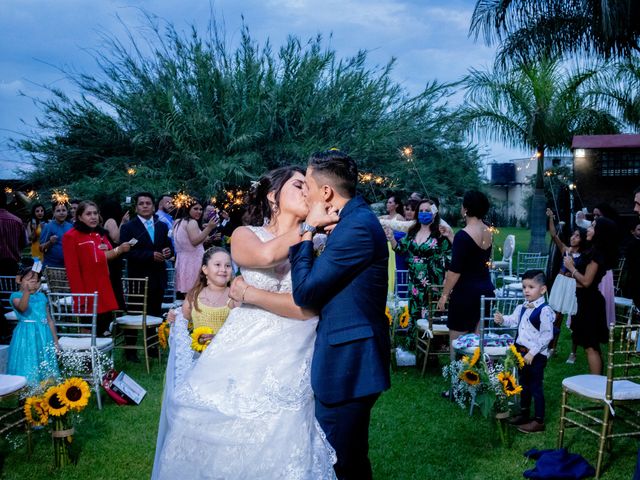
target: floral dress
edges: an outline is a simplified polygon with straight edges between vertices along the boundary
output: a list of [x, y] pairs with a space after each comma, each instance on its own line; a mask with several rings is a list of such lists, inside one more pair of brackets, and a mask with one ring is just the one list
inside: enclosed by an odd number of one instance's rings
[[395, 249], [396, 253], [406, 253], [409, 279], [409, 306], [410, 320], [408, 338], [413, 338], [417, 320], [425, 318], [429, 309], [427, 289], [428, 285], [442, 285], [451, 255], [451, 244], [445, 237], [435, 238], [431, 237], [421, 244], [416, 243], [415, 237], [403, 237], [397, 244]]

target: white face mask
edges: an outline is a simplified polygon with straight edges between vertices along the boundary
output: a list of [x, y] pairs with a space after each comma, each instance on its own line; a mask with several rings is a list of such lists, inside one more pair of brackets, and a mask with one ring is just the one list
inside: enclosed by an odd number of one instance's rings
[[591, 224], [591, 222], [583, 218], [576, 218], [576, 225], [579, 227], [587, 229]]

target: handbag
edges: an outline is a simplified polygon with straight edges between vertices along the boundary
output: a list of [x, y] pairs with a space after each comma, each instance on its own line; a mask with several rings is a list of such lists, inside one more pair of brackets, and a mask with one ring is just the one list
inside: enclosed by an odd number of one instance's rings
[[113, 382], [116, 378], [118, 376], [118, 372], [114, 369], [110, 369], [104, 376], [102, 380], [102, 386], [109, 396], [119, 405], [125, 405], [129, 403], [128, 399], [123, 396], [120, 391], [113, 390]]

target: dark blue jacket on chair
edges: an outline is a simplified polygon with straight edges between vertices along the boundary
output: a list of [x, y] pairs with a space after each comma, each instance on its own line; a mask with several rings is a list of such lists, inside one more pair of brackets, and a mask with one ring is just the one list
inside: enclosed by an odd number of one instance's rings
[[318, 258], [314, 257], [313, 243], [307, 240], [290, 248], [290, 258], [292, 269], [293, 297], [297, 305], [320, 312], [317, 334], [311, 372], [311, 382], [316, 398], [325, 403], [336, 403], [381, 392], [390, 387], [390, 342], [388, 321], [385, 315], [388, 281], [388, 252], [387, 241], [380, 223], [362, 197], [357, 196], [349, 201], [340, 212], [340, 221], [329, 236], [324, 250]]

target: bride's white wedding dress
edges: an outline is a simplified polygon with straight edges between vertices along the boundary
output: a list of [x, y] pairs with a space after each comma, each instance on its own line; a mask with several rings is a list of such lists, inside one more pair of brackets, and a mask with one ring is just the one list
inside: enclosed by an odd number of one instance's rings
[[[303, 321], [284, 318], [251, 305], [233, 309], [223, 327], [195, 364], [185, 319], [180, 315], [171, 331], [171, 357], [168, 368], [153, 478], [166, 480], [187, 479], [334, 479], [335, 454], [315, 418], [313, 394], [310, 383], [310, 368], [318, 318]], [[243, 269], [242, 274], [248, 284], [260, 289], [277, 292], [291, 292], [291, 279], [288, 264], [269, 269]], [[263, 242], [272, 236], [262, 228], [253, 228]]]

